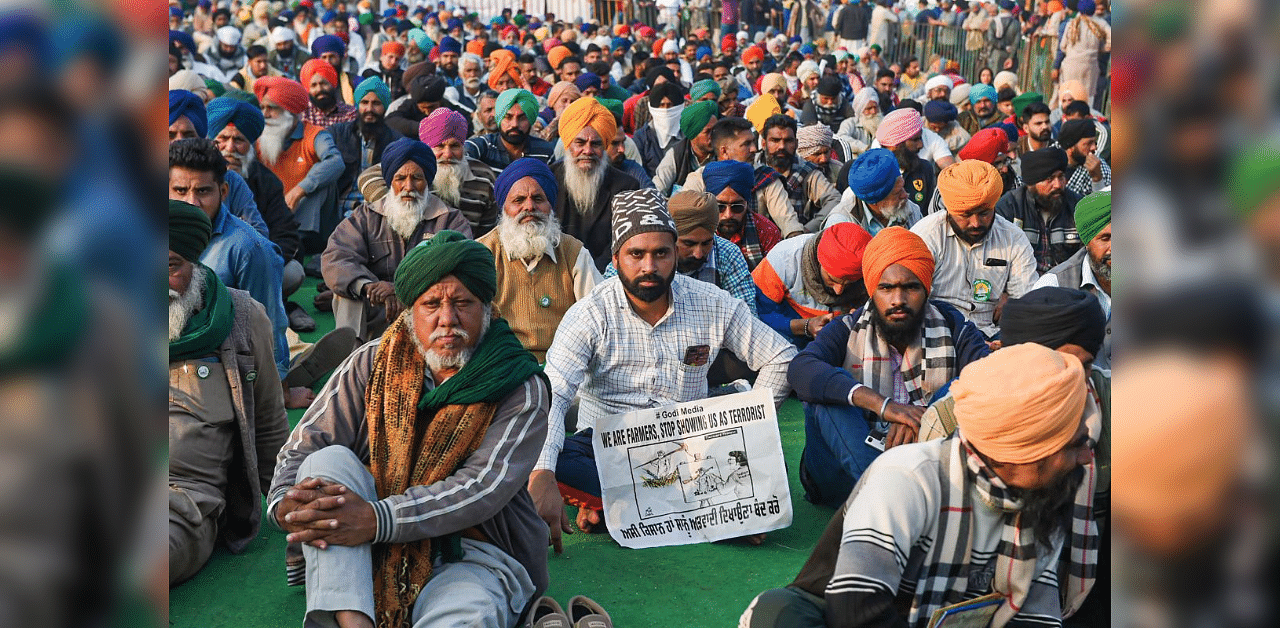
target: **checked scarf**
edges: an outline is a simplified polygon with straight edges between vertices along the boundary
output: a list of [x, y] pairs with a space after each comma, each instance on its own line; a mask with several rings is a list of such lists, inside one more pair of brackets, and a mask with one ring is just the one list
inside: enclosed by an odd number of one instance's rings
[[[951, 329], [942, 313], [931, 303], [926, 302], [923, 325], [920, 333], [901, 357], [901, 371], [910, 405], [925, 406], [930, 402], [934, 393], [956, 375], [956, 355]], [[869, 301], [852, 326], [843, 367], [861, 382], [880, 394], [892, 399], [894, 390], [893, 362], [890, 347], [873, 325], [872, 311], [873, 305]], [[887, 430], [887, 423], [879, 419], [881, 429]]]
[[[966, 443], [960, 434], [944, 442], [941, 471], [941, 506], [932, 545], [928, 550], [907, 623], [923, 627], [937, 609], [987, 593], [987, 587], [1003, 595], [1005, 601], [992, 620], [992, 628], [1000, 628], [1014, 618], [1057, 624], [1077, 610], [1092, 587], [1096, 573], [1099, 540], [1092, 505], [1096, 477], [1093, 463], [1087, 466], [1072, 509], [1072, 528], [1060, 564], [1057, 554], [1065, 533], [1058, 531], [1052, 547], [1037, 546], [1032, 529], [1021, 526], [1021, 501], [1013, 496], [1001, 480]], [[1003, 514], [1002, 532], [995, 559], [994, 576], [991, 582], [970, 580], [973, 536], [971, 524], [974, 491], [967, 490], [971, 483], [985, 506]], [[1059, 566], [1057, 572], [1036, 567], [1047, 563]]]

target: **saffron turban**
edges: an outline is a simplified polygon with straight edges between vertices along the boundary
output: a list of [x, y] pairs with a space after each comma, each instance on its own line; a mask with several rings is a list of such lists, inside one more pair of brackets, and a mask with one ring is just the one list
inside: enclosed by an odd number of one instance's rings
[[719, 104], [714, 101], [697, 101], [685, 107], [680, 116], [680, 130], [683, 137], [687, 139], [692, 139], [701, 133], [713, 119], [717, 119], [719, 112]]
[[896, 264], [901, 265], [915, 275], [921, 282], [927, 291], [931, 291], [932, 282], [935, 266], [934, 257], [921, 237], [907, 229], [900, 227], [892, 227], [880, 230], [867, 246], [862, 254], [862, 275], [869, 295], [874, 295], [881, 276], [886, 269]]
[[1049, 178], [1056, 172], [1065, 172], [1068, 164], [1067, 155], [1061, 148], [1047, 147], [1026, 153], [1021, 158], [1021, 173], [1025, 185], [1032, 186]]
[[490, 250], [482, 244], [452, 230], [442, 230], [409, 251], [396, 270], [393, 283], [396, 295], [403, 304], [411, 305], [434, 284], [449, 275], [456, 277], [477, 299], [486, 304], [490, 303], [496, 293], [497, 287], [495, 260]]
[[679, 235], [685, 235], [698, 228], [703, 228], [712, 234], [716, 233], [719, 221], [719, 207], [716, 198], [709, 193], [692, 190], [683, 190], [671, 196], [668, 205], [671, 216], [675, 223]]
[[752, 61], [763, 61], [764, 57], [764, 51], [757, 46], [752, 46], [745, 49], [742, 53], [741, 58], [744, 63]]
[[988, 128], [980, 131], [972, 136], [971, 140], [961, 149], [958, 155], [961, 160], [976, 160], [991, 164], [1002, 155], [1008, 152], [1009, 148], [1008, 136], [1003, 129], [995, 128]]
[[797, 154], [803, 157], [824, 153], [830, 150], [833, 134], [829, 126], [825, 124], [817, 123], [799, 127], [797, 131]]
[[874, 148], [866, 151], [851, 164], [848, 173], [849, 187], [859, 199], [869, 204], [877, 203], [885, 199], [892, 191], [901, 175], [897, 159], [893, 153], [883, 148]]
[[207, 105], [208, 125], [208, 136], [214, 137], [228, 125], [232, 125], [243, 134], [250, 143], [254, 142], [260, 137], [265, 125], [265, 121], [261, 111], [252, 105], [226, 96], [212, 99]]
[[311, 47], [312, 57], [318, 58], [325, 53], [334, 53], [340, 55], [344, 55], [346, 50], [346, 44], [336, 35], [327, 34], [319, 37], [312, 43]]
[[476, 39], [467, 43], [466, 48], [467, 52], [481, 56], [483, 55], [485, 41]]
[[268, 100], [282, 107], [294, 115], [299, 115], [307, 108], [309, 101], [306, 89], [298, 82], [282, 77], [275, 77], [270, 76], [257, 79], [254, 83], [254, 94], [264, 106]]
[[751, 198], [755, 180], [754, 170], [750, 164], [733, 160], [722, 160], [708, 163], [703, 170], [702, 176], [706, 190], [716, 196], [727, 187], [731, 188], [741, 196], [744, 201]]
[[979, 83], [971, 87], [969, 95], [970, 104], [974, 104], [983, 99], [987, 99], [995, 103], [998, 98], [995, 88], [989, 85]]
[[943, 169], [939, 174], [937, 180], [937, 187], [948, 212], [964, 212], [979, 208], [992, 208], [1003, 192], [1002, 177], [995, 167], [988, 163], [976, 160], [965, 160], [953, 164]]
[[311, 82], [313, 77], [318, 74], [327, 81], [332, 86], [338, 85], [338, 75], [336, 69], [328, 62], [318, 58], [313, 58], [304, 63], [299, 72], [299, 76], [300, 82], [304, 88], [310, 89]]
[[617, 123], [612, 113], [606, 108], [593, 98], [581, 98], [573, 103], [559, 115], [559, 134], [566, 147], [577, 138], [584, 128], [590, 125], [601, 137], [606, 148], [613, 140], [617, 131]]
[[169, 199], [168, 204], [168, 223], [169, 245], [168, 249], [190, 262], [198, 262], [212, 236], [212, 227], [210, 219], [200, 208], [180, 200]]
[[581, 92], [574, 83], [566, 81], [560, 81], [551, 87], [547, 94], [547, 105], [554, 109], [554, 105], [559, 102], [562, 98], [567, 97], [577, 99], [581, 97]]
[[883, 147], [895, 147], [917, 135], [922, 133], [923, 123], [920, 113], [911, 108], [899, 108], [885, 115], [876, 133], [876, 139]]
[[721, 94], [720, 85], [711, 79], [705, 79], [700, 81], [695, 82], [690, 89], [690, 100], [697, 101], [709, 94], [713, 94], [718, 101]]
[[863, 278], [863, 259], [868, 243], [872, 241], [871, 235], [859, 225], [851, 222], [834, 224], [817, 235], [820, 239], [817, 248], [817, 255], [820, 266], [829, 274], [846, 281], [856, 281]]
[[996, 461], [1009, 464], [1023, 464], [1038, 461], [1059, 451], [1075, 437], [1081, 424], [1087, 393], [1084, 368], [1077, 358], [1034, 343], [1025, 343], [1004, 348], [968, 365], [950, 388], [955, 401], [954, 412], [961, 437], [978, 451]]
[[768, 118], [776, 114], [781, 114], [782, 110], [776, 98], [771, 93], [763, 93], [749, 106], [745, 110], [745, 117], [750, 121], [757, 132], [763, 132], [763, 127]]
[[501, 211], [512, 187], [523, 178], [531, 177], [538, 183], [551, 205], [555, 205], [558, 195], [558, 185], [554, 175], [545, 162], [540, 159], [526, 157], [517, 160], [508, 165], [497, 178], [494, 184], [494, 196], [497, 207]]
[[206, 137], [208, 130], [206, 107], [204, 101], [191, 91], [183, 90], [169, 90], [169, 124], [171, 125], [180, 117], [185, 117], [190, 121], [196, 132], [201, 137]]
[[569, 49], [561, 44], [550, 49], [547, 53], [548, 60], [553, 70], [559, 70], [559, 67], [563, 60], [572, 54]]
[[462, 50], [461, 43], [455, 38], [446, 35], [446, 36], [442, 38], [439, 44], [439, 48], [442, 54], [447, 53], [461, 54]]
[[393, 177], [404, 164], [411, 161], [417, 164], [423, 171], [428, 185], [433, 181], [437, 168], [436, 162], [433, 151], [423, 142], [409, 138], [401, 138], [388, 144], [384, 150], [381, 162], [384, 180], [390, 188]]
[[370, 76], [361, 80], [353, 90], [353, 104], [357, 105], [363, 100], [364, 96], [371, 92], [380, 100], [384, 107], [389, 105], [391, 101], [391, 96], [390, 89], [380, 77], [376, 76]]
[[954, 86], [952, 80], [945, 75], [939, 74], [928, 79], [925, 84], [925, 90], [926, 96], [930, 90], [940, 87], [945, 87], [950, 91]]
[[1074, 213], [1077, 230], [1083, 243], [1088, 244], [1103, 230], [1111, 223], [1111, 191], [1101, 191], [1092, 193], [1078, 201]]
[[785, 91], [789, 91], [785, 77], [780, 73], [769, 73], [761, 76], [759, 87], [759, 93], [763, 94], [768, 93], [777, 87], [781, 86]]
[[382, 55], [393, 54], [403, 56], [406, 52], [404, 44], [397, 41], [389, 41], [383, 44], [380, 51]]
[[461, 113], [445, 107], [439, 107], [421, 121], [419, 125], [419, 139], [429, 147], [439, 146], [447, 139], [451, 138], [456, 139], [460, 142], [465, 142], [467, 135], [467, 123], [465, 118]]
[[1095, 355], [1101, 350], [1106, 332], [1107, 318], [1096, 296], [1087, 291], [1057, 287], [1043, 287], [1031, 291], [1019, 298], [1008, 299], [1003, 309], [1000, 321], [1002, 341], [1006, 347], [1024, 343], [1036, 343], [1052, 349], [1057, 349], [1067, 344], [1074, 344]]
[[1059, 90], [1060, 94], [1070, 94], [1074, 100], [1082, 100], [1086, 98], [1088, 94], [1085, 90], [1082, 83], [1077, 80], [1071, 80], [1063, 83]]
[[489, 75], [488, 82], [489, 87], [493, 89], [498, 89], [497, 83], [498, 79], [504, 75], [510, 76], [517, 87], [521, 84], [521, 78], [519, 68], [515, 61], [508, 51], [502, 51], [508, 53], [500, 56], [497, 56]]
[[538, 112], [538, 105], [536, 97], [530, 92], [524, 89], [508, 89], [499, 94], [495, 102], [495, 118], [500, 122], [512, 106], [519, 106], [531, 125]]

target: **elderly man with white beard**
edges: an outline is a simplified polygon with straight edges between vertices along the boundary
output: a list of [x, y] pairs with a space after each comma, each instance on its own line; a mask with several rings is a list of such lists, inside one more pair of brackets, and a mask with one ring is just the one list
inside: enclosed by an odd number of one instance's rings
[[463, 53], [458, 62], [458, 68], [459, 84], [447, 87], [445, 93], [445, 98], [456, 105], [468, 114], [473, 114], [478, 107], [481, 97], [484, 93], [486, 88], [481, 78], [484, 73], [484, 63], [482, 58], [473, 53]]
[[837, 131], [835, 135], [851, 138], [855, 154], [860, 154], [868, 149], [875, 140], [876, 132], [883, 118], [883, 114], [880, 110], [877, 91], [872, 87], [864, 87], [855, 94], [852, 105], [855, 115], [843, 121]]
[[896, 157], [888, 149], [876, 148], [863, 153], [849, 166], [847, 179], [849, 186], [843, 194], [840, 204], [827, 220], [826, 226], [844, 222], [855, 222], [873, 236], [881, 230], [893, 226], [900, 226], [908, 229], [922, 218], [920, 207], [908, 198]]
[[383, 177], [391, 192], [375, 202], [365, 203], [335, 229], [322, 256], [321, 269], [325, 282], [334, 292], [333, 308], [336, 326], [352, 328], [360, 340], [374, 339], [399, 314], [402, 306], [396, 298], [392, 281], [397, 268], [409, 250], [439, 231], [451, 229], [471, 237], [470, 225], [459, 210], [450, 208], [428, 190], [428, 182], [434, 179], [437, 167], [432, 151], [420, 141], [404, 138], [390, 144], [383, 153]]
[[551, 166], [561, 192], [555, 204], [555, 213], [564, 231], [583, 242], [592, 255], [598, 270], [603, 270], [610, 261], [612, 240], [610, 202], [613, 197], [622, 192], [641, 189], [637, 180], [612, 166], [605, 158], [605, 147], [613, 140], [618, 128], [613, 114], [594, 98], [583, 98], [574, 102], [559, 116], [559, 130], [562, 141], [566, 142], [567, 158]]
[[497, 272], [498, 288], [493, 303], [496, 314], [508, 320], [512, 329], [525, 347], [542, 363], [559, 324], [568, 308], [586, 296], [602, 279], [589, 252], [578, 239], [562, 232], [552, 209], [559, 195], [558, 184], [550, 168], [539, 159], [523, 158], [509, 165], [498, 178], [495, 188], [497, 203], [501, 210], [496, 228], [477, 240], [493, 251]]
[[437, 109], [419, 123], [419, 139], [433, 150], [437, 163], [437, 170], [432, 187], [433, 193], [451, 207], [460, 210], [470, 223], [472, 231], [477, 237], [489, 232], [494, 227], [499, 209], [494, 204], [494, 172], [482, 162], [466, 155], [464, 143], [467, 137], [467, 122], [462, 113], [443, 107]]

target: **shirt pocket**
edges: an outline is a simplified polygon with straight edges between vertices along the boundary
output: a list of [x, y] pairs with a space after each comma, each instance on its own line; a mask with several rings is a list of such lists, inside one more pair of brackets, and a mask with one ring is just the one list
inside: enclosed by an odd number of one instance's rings
[[675, 391], [680, 402], [696, 400], [706, 397], [708, 388], [707, 377], [710, 367], [711, 359], [705, 365], [696, 366], [680, 363], [677, 368]]

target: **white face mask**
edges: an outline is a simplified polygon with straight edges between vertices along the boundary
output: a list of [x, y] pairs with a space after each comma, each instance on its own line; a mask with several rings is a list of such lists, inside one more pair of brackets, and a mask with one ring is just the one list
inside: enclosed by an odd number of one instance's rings
[[678, 137], [681, 117], [685, 105], [681, 104], [666, 109], [654, 108], [650, 109], [653, 127], [660, 141], [672, 140]]

